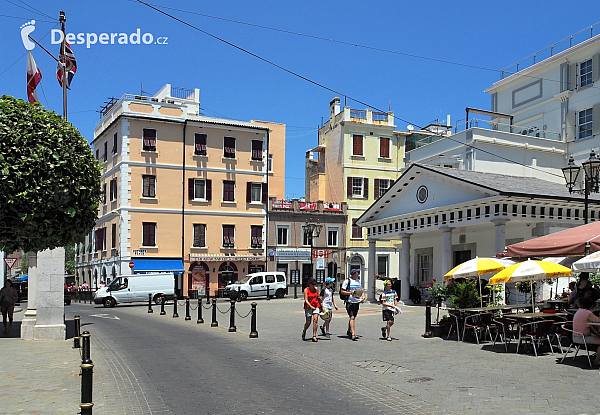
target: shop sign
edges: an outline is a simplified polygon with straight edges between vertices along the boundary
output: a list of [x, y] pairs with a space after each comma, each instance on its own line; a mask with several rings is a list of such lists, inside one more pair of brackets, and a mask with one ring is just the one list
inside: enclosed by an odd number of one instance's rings
[[311, 261], [310, 254], [310, 248], [277, 248], [276, 252], [276, 256], [278, 261]]

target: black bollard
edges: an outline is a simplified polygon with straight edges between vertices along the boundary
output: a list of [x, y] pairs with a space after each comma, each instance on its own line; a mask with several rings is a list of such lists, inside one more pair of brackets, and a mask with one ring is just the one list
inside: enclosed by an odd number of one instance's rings
[[166, 315], [165, 309], [164, 308], [166, 301], [166, 296], [163, 294], [161, 297], [161, 310], [160, 315]]
[[186, 314], [185, 321], [191, 320], [190, 311], [190, 305], [189, 298], [186, 298]]
[[148, 313], [153, 313], [152, 306], [152, 295], [150, 292], [148, 295]]
[[73, 348], [79, 348], [81, 347], [80, 340], [81, 333], [80, 332], [80, 317], [81, 316], [78, 315], [74, 316], [75, 334], [73, 340], [74, 341]]
[[297, 291], [297, 283], [295, 283], [294, 286], [294, 299], [297, 299], [298, 298]]
[[236, 332], [235, 319], [235, 303], [236, 301], [232, 299], [231, 301], [230, 312], [231, 310], [230, 317], [230, 326], [228, 330], [230, 332]]
[[92, 399], [93, 395], [93, 363], [90, 357], [90, 333], [86, 331], [82, 334], [83, 344], [81, 370], [81, 401], [80, 406], [82, 415], [91, 415], [92, 411], [93, 403]]
[[207, 305], [210, 304], [210, 290], [208, 287], [206, 290], [206, 303]]
[[174, 299], [174, 305], [173, 318], [175, 318], [179, 317], [177, 310], [177, 297], [175, 294], [173, 301]]
[[433, 336], [432, 330], [431, 327], [431, 300], [428, 300], [424, 303], [426, 304], [425, 313], [425, 332], [422, 336], [422, 337], [427, 338], [432, 338]]
[[267, 300], [270, 300], [270, 293], [269, 295], [270, 287], [268, 283], [267, 286]]
[[201, 297], [198, 297], [198, 315], [197, 324], [203, 324], [204, 322], [202, 315], [202, 310], [203, 306], [202, 305], [202, 301]]
[[252, 304], [251, 302], [251, 331], [249, 337], [250, 338], [258, 338], [258, 333], [256, 329], [256, 309], [257, 303], [253, 302]]
[[240, 297], [241, 290], [241, 286], [238, 285], [238, 290], [237, 295], [238, 293], [237, 298], [237, 302], [241, 302], [241, 295]]
[[211, 327], [218, 327], [217, 316], [217, 299], [215, 298], [213, 298], [212, 303], [212, 318]]

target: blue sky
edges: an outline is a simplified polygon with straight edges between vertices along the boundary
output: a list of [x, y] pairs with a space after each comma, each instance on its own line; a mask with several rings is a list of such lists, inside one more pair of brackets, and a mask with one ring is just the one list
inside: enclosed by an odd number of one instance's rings
[[[269, 1], [182, 1], [150, 0], [155, 4], [200, 13], [211, 17], [163, 9], [186, 22], [327, 87], [346, 95], [385, 110], [390, 106], [397, 116], [419, 127], [451, 114], [452, 123], [464, 116], [465, 106], [490, 109], [490, 97], [482, 91], [500, 78], [499, 70], [600, 20], [597, 16], [583, 12], [582, 8], [568, 8], [563, 1], [424, 1], [414, 2], [386, 1], [375, 2]], [[139, 94], [141, 87], [152, 95], [167, 82], [179, 87], [200, 89], [201, 106], [205, 115], [243, 120], [258, 119], [287, 124], [286, 161], [286, 195], [291, 198], [304, 196], [304, 155], [306, 150], [316, 145], [318, 124], [329, 116], [329, 102], [335, 94], [291, 75], [241, 51], [165, 16], [137, 2], [128, 0], [78, 1], [0, 0], [0, 93], [26, 99], [26, 58], [19, 27], [31, 19], [36, 20], [33, 36], [56, 55], [60, 46], [51, 44], [50, 34], [43, 38], [57, 23], [59, 10], [66, 10], [68, 33], [90, 33], [151, 33], [154, 39], [168, 36], [167, 45], [71, 45], [79, 65], [69, 95], [69, 119], [89, 141], [99, 117], [97, 110], [108, 97], [119, 97], [126, 93]], [[32, 52], [43, 75], [43, 90], [38, 87], [39, 101], [49, 109], [62, 113], [62, 93], [56, 78], [56, 63], [37, 46]], [[317, 39], [329, 39], [484, 68], [478, 69]], [[347, 105], [364, 110], [364, 105], [348, 100]], [[405, 130], [407, 122], [396, 120], [397, 128]]]

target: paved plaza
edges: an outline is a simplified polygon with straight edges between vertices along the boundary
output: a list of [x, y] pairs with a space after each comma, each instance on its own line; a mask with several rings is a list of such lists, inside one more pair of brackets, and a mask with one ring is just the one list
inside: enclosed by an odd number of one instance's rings
[[[405, 306], [392, 330], [393, 342], [381, 338], [381, 318], [379, 305], [363, 304], [357, 320], [358, 342], [346, 338], [347, 318], [342, 309], [334, 314], [329, 339], [319, 335], [319, 342], [302, 341], [300, 337], [303, 321], [302, 300], [289, 297], [279, 300], [257, 300], [258, 339], [249, 339], [250, 318], [236, 318], [237, 332], [229, 333], [229, 315], [217, 312], [219, 327], [210, 327], [211, 313], [204, 309], [205, 324], [196, 324], [197, 311], [192, 311], [192, 321], [184, 321], [185, 310], [179, 306], [179, 318], [172, 318], [172, 305], [167, 305], [167, 316], [160, 316], [158, 307], [149, 315], [145, 306], [121, 306], [109, 310], [90, 304], [74, 304], [66, 309], [67, 320], [75, 313], [81, 314], [83, 329], [92, 332], [92, 359], [94, 363], [94, 414], [156, 413], [182, 413], [168, 405], [155, 383], [154, 374], [142, 368], [145, 362], [136, 358], [138, 353], [145, 358], [167, 358], [172, 351], [162, 349], [160, 335], [156, 335], [156, 344], [135, 344], [134, 352], [120, 351], [119, 345], [108, 340], [111, 325], [122, 325], [129, 321], [144, 321], [180, 333], [199, 347], [194, 351], [201, 360], [203, 348], [243, 351], [256, 357], [243, 362], [231, 357], [231, 366], [217, 373], [198, 373], [197, 379], [180, 379], [177, 373], [168, 373], [175, 388], [191, 385], [206, 387], [208, 381], [218, 383], [224, 388], [235, 381], [236, 373], [256, 371], [256, 381], [280, 385], [277, 396], [288, 404], [310, 398], [315, 402], [315, 410], [325, 413], [412, 413], [496, 414], [500, 413], [587, 414], [599, 413], [597, 395], [600, 372], [588, 367], [586, 357], [567, 358], [563, 364], [558, 364], [559, 353], [552, 355], [547, 350], [539, 357], [525, 353], [515, 354], [514, 344], [507, 354], [501, 344], [493, 348], [490, 342], [478, 344], [438, 338], [424, 339], [424, 306]], [[72, 414], [78, 411], [80, 384], [79, 374], [80, 352], [71, 348], [72, 342], [29, 342], [18, 339], [18, 323], [10, 335], [0, 339], [2, 354], [0, 400], [2, 414]], [[246, 402], [244, 406], [229, 406], [239, 413], [297, 413], [284, 408], [263, 407], [261, 402]], [[244, 386], [236, 385], [235, 393], [228, 389], [225, 395], [236, 399], [243, 396]], [[246, 315], [250, 308], [250, 301], [237, 303], [239, 314]], [[313, 385], [293, 381], [309, 374], [315, 380]], [[229, 303], [219, 301], [219, 311], [226, 311]], [[206, 413], [227, 413], [217, 406]]]

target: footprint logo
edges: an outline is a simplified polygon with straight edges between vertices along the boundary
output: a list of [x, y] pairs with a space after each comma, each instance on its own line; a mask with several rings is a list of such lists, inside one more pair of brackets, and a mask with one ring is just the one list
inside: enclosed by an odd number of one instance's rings
[[35, 20], [31, 20], [20, 27], [22, 40], [25, 48], [29, 51], [33, 50], [35, 46], [35, 43], [28, 38], [28, 35], [32, 33], [35, 29]]

